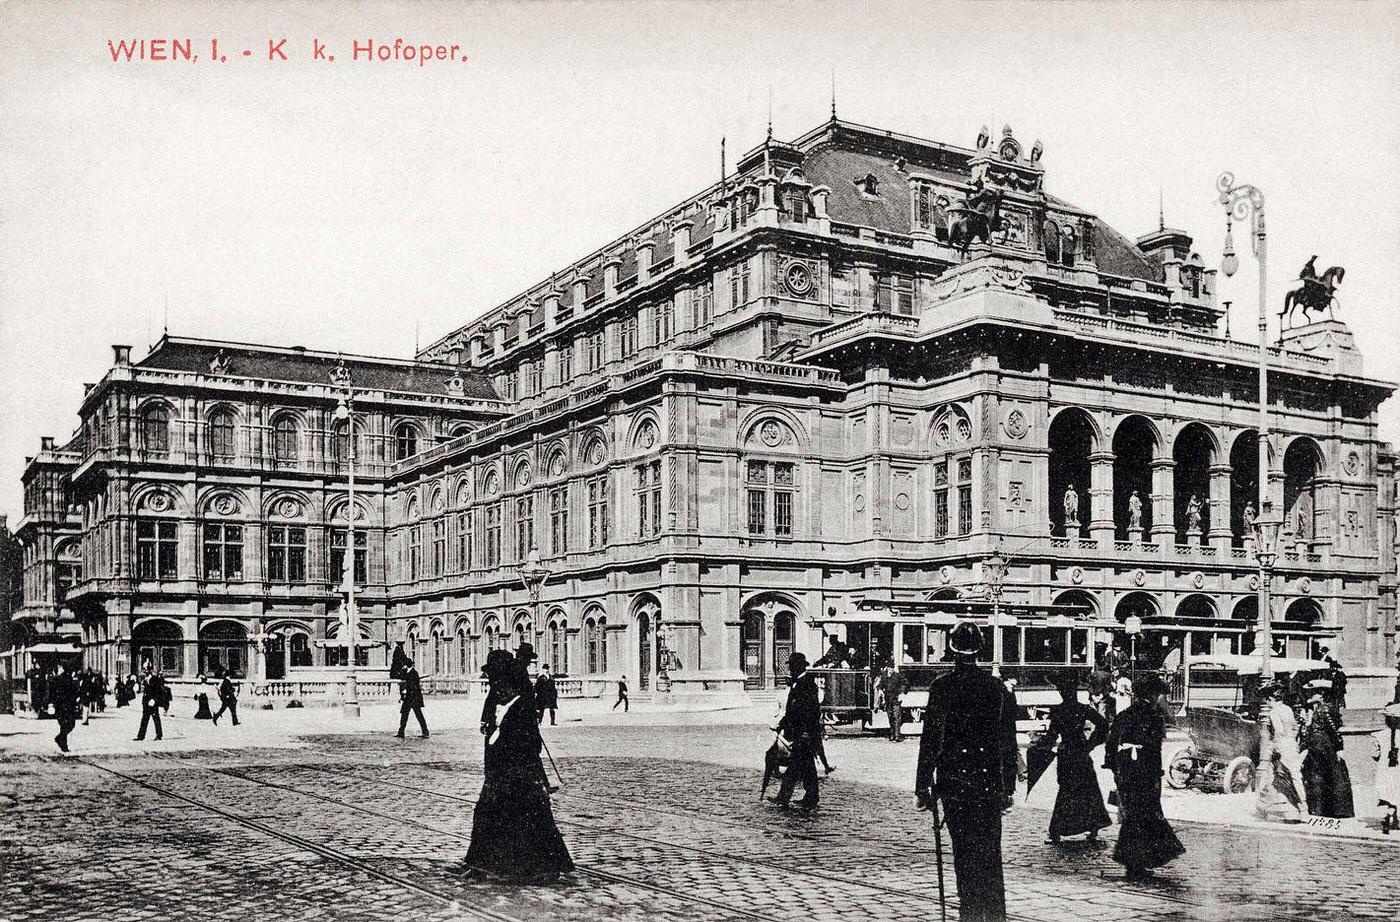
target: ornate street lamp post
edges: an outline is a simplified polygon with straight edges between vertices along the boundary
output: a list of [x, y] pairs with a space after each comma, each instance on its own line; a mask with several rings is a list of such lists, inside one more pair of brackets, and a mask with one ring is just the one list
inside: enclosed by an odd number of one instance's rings
[[656, 691], [663, 695], [670, 691], [671, 685], [669, 674], [670, 647], [669, 643], [672, 633], [670, 625], [662, 622], [656, 625], [657, 653], [657, 664]]
[[335, 413], [335, 419], [345, 422], [347, 434], [348, 503], [346, 509], [347, 532], [344, 562], [343, 589], [346, 595], [345, 622], [346, 631], [345, 646], [347, 657], [346, 690], [343, 706], [344, 717], [360, 717], [356, 675], [359, 622], [356, 600], [355, 570], [356, 550], [356, 537], [355, 526], [357, 515], [355, 474], [357, 464], [356, 441], [354, 429], [355, 419], [350, 373], [341, 363], [332, 378], [346, 387], [346, 396], [338, 401]]
[[520, 575], [531, 600], [532, 631], [536, 636], [539, 632], [540, 624], [538, 607], [541, 591], [551, 572], [542, 562], [537, 548], [532, 544], [527, 555], [526, 563], [520, 568]]
[[[1271, 575], [1277, 558], [1276, 541], [1282, 523], [1280, 512], [1273, 504], [1270, 486], [1270, 426], [1268, 380], [1267, 244], [1263, 194], [1256, 186], [1246, 184], [1236, 185], [1232, 173], [1225, 172], [1216, 180], [1220, 202], [1226, 210], [1227, 228], [1221, 269], [1228, 278], [1240, 268], [1232, 237], [1232, 222], [1250, 220], [1252, 248], [1258, 263], [1258, 372], [1259, 414], [1257, 448], [1259, 512], [1255, 550], [1258, 573], [1257, 605], [1258, 629], [1256, 644], [1261, 658], [1260, 667], [1261, 685], [1273, 678], [1273, 652], [1271, 616]], [[1272, 787], [1272, 742], [1269, 730], [1269, 704], [1267, 698], [1260, 702], [1259, 721], [1261, 743], [1256, 783], [1259, 800], [1255, 812], [1266, 814], [1266, 800]]]
[[1001, 633], [1000, 602], [1006, 566], [1006, 561], [999, 552], [995, 551], [983, 562], [984, 575], [993, 604], [991, 623], [993, 637], [993, 656], [992, 671], [993, 675], [1000, 677], [1002, 672], [1003, 654], [1003, 641]]

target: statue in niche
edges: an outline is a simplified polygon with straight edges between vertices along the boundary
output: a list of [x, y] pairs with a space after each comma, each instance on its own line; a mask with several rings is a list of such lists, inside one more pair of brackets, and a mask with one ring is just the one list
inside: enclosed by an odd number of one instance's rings
[[1079, 497], [1073, 485], [1069, 484], [1066, 489], [1063, 500], [1065, 524], [1067, 528], [1079, 525]]
[[1186, 508], [1186, 523], [1188, 532], [1199, 532], [1201, 525], [1201, 504], [1196, 494], [1192, 494], [1189, 499]]
[[1297, 540], [1304, 541], [1308, 539], [1310, 534], [1310, 511], [1308, 507], [1306, 497], [1300, 497], [1295, 504], [1293, 513], [1294, 523], [1294, 535]]
[[1257, 528], [1257, 513], [1253, 501], [1248, 501], [1242, 513], [1243, 530], [1245, 536], [1253, 536]]
[[1141, 530], [1142, 526], [1142, 501], [1138, 491], [1133, 491], [1128, 501], [1129, 523], [1129, 529], [1133, 531]]

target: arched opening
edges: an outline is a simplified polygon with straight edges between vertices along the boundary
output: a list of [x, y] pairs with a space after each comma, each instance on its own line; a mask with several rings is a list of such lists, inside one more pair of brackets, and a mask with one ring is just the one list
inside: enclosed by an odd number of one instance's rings
[[1249, 430], [1238, 435], [1231, 446], [1230, 457], [1231, 474], [1230, 525], [1233, 547], [1243, 546], [1246, 535], [1252, 532], [1252, 522], [1256, 520], [1260, 512], [1258, 482], [1259, 464], [1257, 431]]
[[745, 687], [749, 689], [762, 688], [765, 683], [764, 643], [765, 621], [763, 614], [757, 611], [747, 611], [741, 617], [741, 661], [745, 677]]
[[294, 465], [298, 457], [298, 428], [295, 419], [288, 415], [282, 415], [275, 420], [273, 426], [273, 458], [275, 463], [279, 465]]
[[585, 618], [584, 629], [585, 662], [588, 674], [595, 675], [607, 673], [607, 659], [605, 638], [606, 618], [596, 609]]
[[1321, 606], [1316, 600], [1309, 598], [1298, 598], [1291, 602], [1285, 610], [1283, 620], [1309, 628], [1321, 626], [1323, 622], [1323, 612]]
[[456, 631], [456, 662], [458, 674], [465, 676], [471, 675], [474, 671], [471, 659], [472, 653], [467, 629], [464, 625], [458, 627]]
[[567, 673], [568, 668], [567, 657], [567, 632], [565, 620], [561, 612], [552, 615], [547, 625], [545, 642], [546, 650], [544, 659], [551, 672], [555, 674]]
[[1321, 468], [1322, 456], [1320, 448], [1314, 440], [1305, 437], [1294, 440], [1287, 449], [1284, 456], [1284, 530], [1292, 542], [1309, 543], [1316, 540], [1319, 517], [1317, 513], [1317, 480]]
[[773, 665], [774, 681], [779, 681], [781, 669], [786, 668], [788, 658], [794, 650], [796, 616], [790, 611], [778, 611], [773, 618], [772, 655], [771, 661]]
[[419, 433], [418, 428], [411, 423], [404, 422], [397, 425], [394, 430], [395, 460], [404, 460], [418, 453]]
[[1089, 619], [1097, 618], [1099, 610], [1099, 603], [1097, 599], [1091, 592], [1081, 589], [1069, 589], [1055, 597], [1053, 604], [1067, 606], [1072, 606], [1082, 610], [1077, 616]]
[[1129, 617], [1136, 617], [1146, 620], [1157, 617], [1160, 613], [1160, 607], [1155, 599], [1151, 594], [1144, 592], [1131, 592], [1124, 596], [1117, 602], [1114, 612], [1115, 618], [1121, 623], [1125, 623]]
[[167, 406], [158, 403], [147, 406], [142, 410], [140, 418], [140, 437], [142, 449], [150, 455], [161, 456], [168, 454], [170, 445], [170, 426], [171, 412]]
[[534, 637], [533, 625], [528, 616], [524, 612], [516, 615], [516, 620], [512, 632], [512, 648], [518, 650], [521, 644], [529, 642], [533, 645]]
[[143, 670], [149, 664], [152, 668], [169, 676], [181, 676], [184, 671], [183, 653], [184, 643], [183, 633], [176, 623], [164, 620], [152, 620], [135, 624], [132, 633], [132, 658], [133, 668]]
[[1117, 426], [1113, 439], [1113, 475], [1114, 519], [1117, 536], [1127, 540], [1137, 540], [1149, 534], [1153, 524], [1152, 481], [1152, 463], [1157, 451], [1157, 436], [1150, 423], [1141, 416], [1130, 416]]
[[639, 690], [647, 690], [650, 686], [650, 678], [652, 670], [652, 642], [651, 621], [648, 611], [639, 611], [637, 615], [638, 644], [639, 654], [639, 675], [638, 684]]
[[1176, 617], [1186, 619], [1214, 619], [1219, 616], [1215, 604], [1209, 597], [1202, 594], [1191, 594], [1182, 599], [1177, 606]]
[[228, 462], [234, 460], [236, 452], [235, 436], [236, 428], [236, 417], [230, 409], [220, 408], [211, 413], [208, 424], [209, 445], [208, 452], [211, 459], [216, 462]]
[[199, 672], [208, 675], [228, 675], [238, 677], [247, 676], [248, 652], [248, 641], [246, 628], [242, 624], [225, 619], [204, 625], [201, 629], [199, 637]]
[[1213, 441], [1206, 427], [1198, 424], [1190, 424], [1177, 435], [1173, 447], [1174, 517], [1177, 544], [1198, 543], [1210, 528], [1210, 468], [1214, 459]]
[[1089, 458], [1094, 449], [1095, 438], [1093, 426], [1084, 412], [1076, 408], [1069, 408], [1060, 411], [1051, 422], [1049, 432], [1049, 507], [1053, 534], [1078, 536], [1080, 525], [1087, 525], [1091, 479]]
[[427, 672], [431, 675], [441, 675], [445, 670], [445, 645], [443, 635], [439, 626], [434, 626], [430, 634], [430, 658]]

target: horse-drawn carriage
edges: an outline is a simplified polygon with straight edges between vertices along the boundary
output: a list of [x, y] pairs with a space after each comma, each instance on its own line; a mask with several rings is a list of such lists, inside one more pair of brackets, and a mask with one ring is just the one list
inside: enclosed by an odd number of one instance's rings
[[[1238, 794], [1253, 789], [1260, 752], [1259, 703], [1258, 693], [1262, 664], [1261, 657], [1230, 654], [1188, 656], [1172, 680], [1173, 698], [1181, 701], [1175, 724], [1189, 735], [1190, 744], [1177, 750], [1166, 763], [1166, 783], [1179, 790], [1194, 785]], [[1326, 662], [1275, 656], [1270, 663], [1275, 679], [1286, 683], [1295, 677], [1327, 670]]]

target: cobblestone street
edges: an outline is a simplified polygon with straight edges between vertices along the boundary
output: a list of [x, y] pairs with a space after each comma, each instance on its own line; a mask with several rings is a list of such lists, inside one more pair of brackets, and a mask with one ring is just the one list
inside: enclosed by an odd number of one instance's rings
[[[758, 801], [759, 772], [718, 764], [738, 752], [761, 752], [763, 730], [752, 726], [559, 726], [545, 734], [567, 784], [554, 808], [580, 870], [558, 885], [511, 890], [462, 880], [454, 871], [467, 846], [473, 802], [480, 787], [480, 736], [460, 729], [425, 740], [363, 735], [312, 738], [304, 748], [166, 752], [59, 757], [14, 756], [0, 764], [0, 920], [122, 920], [737, 919], [936, 919], [937, 889], [929, 820], [901, 790], [862, 781], [859, 755], [887, 757], [879, 740], [840, 740], [831, 748], [837, 765], [816, 815], [779, 812]], [[1294, 830], [1177, 825], [1189, 852], [1147, 885], [1129, 885], [1108, 855], [1115, 831], [1102, 846], [1043, 844], [1046, 812], [1020, 807], [1008, 817], [1005, 837], [1009, 910], [1022, 920], [1395, 918], [1388, 885], [1397, 853], [1391, 843], [1312, 835]], [[947, 875], [951, 906], [957, 906], [950, 865]], [[903, 746], [896, 758], [912, 761], [913, 746]]]

